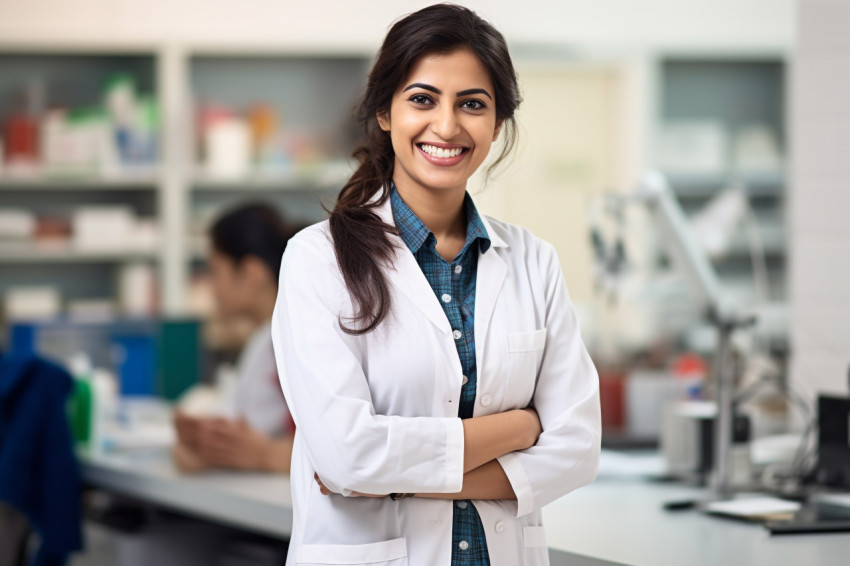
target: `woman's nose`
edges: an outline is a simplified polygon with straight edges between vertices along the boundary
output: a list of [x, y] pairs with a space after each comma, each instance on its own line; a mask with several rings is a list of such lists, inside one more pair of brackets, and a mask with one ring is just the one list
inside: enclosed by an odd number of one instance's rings
[[432, 129], [442, 140], [449, 140], [460, 132], [460, 125], [455, 110], [452, 106], [444, 105], [439, 107], [435, 114], [432, 124]]

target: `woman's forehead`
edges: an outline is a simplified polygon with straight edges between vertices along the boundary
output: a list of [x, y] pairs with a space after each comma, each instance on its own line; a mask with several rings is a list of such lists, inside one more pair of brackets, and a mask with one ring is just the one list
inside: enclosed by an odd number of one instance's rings
[[442, 90], [447, 89], [453, 95], [455, 90], [464, 90], [472, 88], [484, 88], [492, 93], [492, 82], [489, 74], [479, 58], [466, 48], [446, 53], [434, 53], [423, 55], [412, 66], [399, 90], [403, 90], [413, 83], [424, 83]]

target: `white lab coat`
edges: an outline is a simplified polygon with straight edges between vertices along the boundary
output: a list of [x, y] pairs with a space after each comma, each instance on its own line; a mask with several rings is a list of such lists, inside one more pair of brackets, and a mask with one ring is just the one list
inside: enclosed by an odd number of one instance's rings
[[245, 419], [252, 428], [269, 436], [279, 436], [291, 432], [290, 414], [280, 388], [270, 331], [270, 321], [260, 325], [253, 333], [240, 354], [237, 366], [237, 379], [225, 392], [220, 413], [231, 420]]
[[[292, 465], [293, 528], [287, 564], [368, 564], [372, 566], [449, 566], [451, 557], [453, 504], [450, 500], [348, 497], [352, 493], [458, 493], [462, 488], [464, 437], [458, 408], [463, 376], [449, 322], [413, 255], [398, 237], [394, 268], [385, 268], [390, 283], [391, 313], [372, 333], [353, 337], [340, 330], [338, 318], [352, 315], [352, 304], [336, 261], [327, 221], [305, 229], [289, 241], [283, 259], [278, 297], [272, 323], [272, 335], [282, 386], [297, 426]], [[548, 565], [548, 556], [540, 508], [592, 480], [597, 472], [601, 431], [597, 374], [580, 337], [578, 324], [553, 247], [518, 227], [484, 217], [492, 248], [479, 257], [474, 322], [478, 379], [474, 417], [535, 405], [544, 430], [534, 447], [498, 458], [517, 496], [517, 501], [474, 501], [484, 527], [492, 566]], [[323, 496], [313, 478], [315, 472], [337, 495]], [[389, 199], [378, 211], [384, 221], [394, 224]]]

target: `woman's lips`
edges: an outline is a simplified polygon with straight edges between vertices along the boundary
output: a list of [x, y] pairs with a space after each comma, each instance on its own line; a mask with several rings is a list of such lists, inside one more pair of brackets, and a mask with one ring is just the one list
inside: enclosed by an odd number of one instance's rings
[[421, 155], [430, 163], [440, 166], [453, 166], [463, 160], [468, 152], [468, 148], [460, 146], [438, 146], [434, 144], [421, 143], [416, 146]]

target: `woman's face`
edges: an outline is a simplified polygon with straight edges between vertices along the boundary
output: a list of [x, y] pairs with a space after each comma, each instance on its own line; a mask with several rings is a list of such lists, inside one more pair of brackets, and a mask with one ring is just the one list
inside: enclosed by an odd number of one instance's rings
[[213, 248], [208, 258], [211, 286], [213, 294], [219, 314], [226, 318], [241, 315], [245, 309], [244, 303], [245, 291], [245, 280], [236, 263], [232, 258], [218, 251]]
[[464, 191], [468, 180], [486, 158], [492, 143], [497, 138], [501, 124], [497, 122], [495, 93], [488, 73], [477, 57], [468, 50], [459, 50], [448, 54], [426, 55], [416, 62], [400, 88], [394, 93], [389, 114], [378, 115], [379, 126], [390, 134], [395, 155], [394, 182], [403, 190], [443, 191], [448, 190]]

